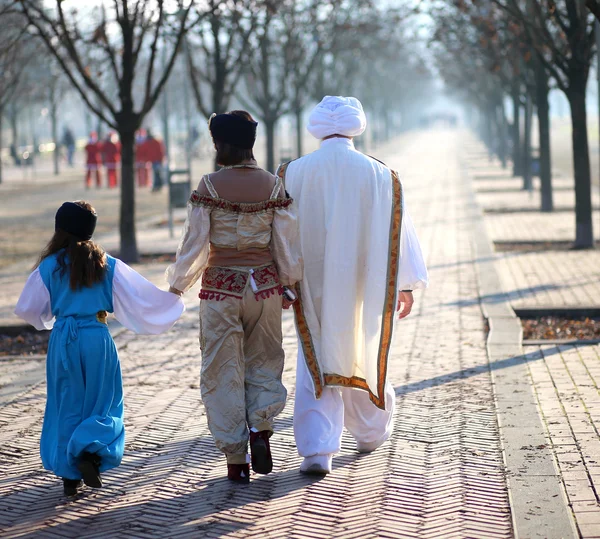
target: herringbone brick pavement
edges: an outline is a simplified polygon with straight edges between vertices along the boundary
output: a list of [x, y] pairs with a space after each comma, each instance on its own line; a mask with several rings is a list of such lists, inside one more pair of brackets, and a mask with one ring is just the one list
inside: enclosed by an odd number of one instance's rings
[[[561, 477], [569, 506], [574, 516], [579, 536], [583, 538], [600, 537], [600, 345], [591, 343], [563, 344], [549, 342], [544, 346], [525, 346], [523, 356], [527, 365], [526, 376], [534, 390], [534, 399], [542, 419], [545, 437], [544, 446], [550, 449]], [[523, 241], [574, 240], [574, 204], [573, 181], [567, 171], [553, 181], [556, 212], [543, 214], [539, 212], [539, 194], [537, 190], [530, 194], [520, 190], [521, 179], [511, 177], [510, 171], [502, 171], [499, 164], [482, 157], [483, 144], [472, 139], [469, 153], [480, 155], [470, 160], [470, 172], [480, 205], [485, 211], [486, 227], [492, 239], [502, 241]], [[502, 280], [504, 290], [514, 308], [597, 307], [600, 294], [600, 250], [566, 250], [547, 245], [543, 248], [496, 253], [495, 265]], [[600, 203], [595, 186], [591, 197], [596, 208]]]
[[5, 537], [151, 537], [414, 538], [500, 538], [513, 536], [512, 525], [475, 273], [471, 225], [458, 160], [460, 139], [455, 132], [413, 134], [398, 141], [395, 152], [377, 155], [402, 172], [409, 207], [424, 246], [431, 272], [431, 288], [417, 295], [414, 313], [398, 325], [389, 373], [398, 393], [394, 435], [375, 453], [359, 456], [349, 435], [344, 438], [342, 452], [334, 460], [334, 472], [320, 481], [300, 475], [292, 428], [293, 387], [296, 344], [290, 313], [285, 316], [286, 369], [283, 375], [291, 397], [278, 421], [272, 441], [276, 462], [273, 474], [253, 477], [250, 485], [240, 486], [227, 482], [225, 463], [209, 436], [199, 392], [200, 357], [197, 342], [197, 310], [190, 309], [171, 333], [156, 337], [137, 337], [126, 332], [117, 338], [124, 372], [127, 439], [126, 454], [121, 467], [105, 474], [105, 489], [87, 490], [72, 502], [62, 497], [62, 484], [41, 468], [37, 449], [44, 405], [44, 387], [42, 383], [20, 393], [14, 401], [0, 408], [0, 529]]

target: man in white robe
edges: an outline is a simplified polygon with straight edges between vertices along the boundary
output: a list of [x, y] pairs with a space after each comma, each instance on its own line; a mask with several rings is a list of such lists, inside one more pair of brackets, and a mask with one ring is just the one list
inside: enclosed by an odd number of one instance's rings
[[394, 326], [395, 310], [401, 319], [409, 314], [413, 303], [412, 290], [427, 287], [427, 272], [418, 240], [404, 203], [402, 186], [396, 173], [380, 162], [361, 153], [354, 148], [353, 139], [366, 129], [366, 119], [360, 102], [354, 98], [326, 96], [311, 114], [307, 130], [322, 142], [319, 150], [280, 167], [278, 173], [284, 180], [286, 188], [298, 205], [302, 254], [305, 268], [304, 277], [297, 287], [299, 299], [294, 306], [299, 340], [294, 418], [294, 431], [299, 454], [305, 458], [300, 468], [303, 473], [323, 474], [331, 472], [332, 455], [340, 450], [342, 432], [344, 425], [356, 440], [358, 452], [374, 451], [391, 436], [395, 394], [387, 375], [387, 364]]

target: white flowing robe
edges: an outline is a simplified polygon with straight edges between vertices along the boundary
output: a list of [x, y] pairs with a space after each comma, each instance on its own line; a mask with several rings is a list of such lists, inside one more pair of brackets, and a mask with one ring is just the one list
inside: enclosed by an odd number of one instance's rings
[[372, 402], [380, 408], [385, 408], [384, 395], [388, 356], [391, 343], [398, 290], [413, 290], [427, 287], [427, 272], [416, 234], [403, 202], [402, 186], [396, 174], [381, 163], [358, 152], [350, 139], [334, 138], [323, 141], [319, 150], [281, 167], [278, 173], [285, 181], [285, 188], [297, 203], [302, 255], [304, 259], [304, 277], [299, 286], [300, 301], [295, 305], [297, 329], [305, 359], [315, 387], [315, 394], [318, 399], [325, 385], [352, 387], [368, 391]]
[[[120, 260], [116, 260], [112, 286], [114, 314], [117, 320], [128, 329], [139, 334], [158, 334], [169, 330], [181, 316], [185, 309], [183, 302], [178, 295], [159, 289], [141, 275]], [[30, 274], [15, 309], [15, 314], [39, 330], [52, 330], [55, 320], [51, 308], [50, 294], [42, 278], [38, 267]]]

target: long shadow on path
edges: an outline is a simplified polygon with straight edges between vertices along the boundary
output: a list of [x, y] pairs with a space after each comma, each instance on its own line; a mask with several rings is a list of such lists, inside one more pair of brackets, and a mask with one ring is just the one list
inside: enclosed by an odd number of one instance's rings
[[[575, 346], [579, 347], [587, 345], [579, 343], [576, 345], [563, 344], [541, 351], [537, 350], [533, 352], [503, 359], [491, 362], [471, 368], [465, 369], [423, 380], [395, 387], [395, 392], [397, 396], [411, 393], [472, 377], [488, 372], [512, 367], [526, 363], [530, 361], [537, 361], [542, 359], [562, 352], [566, 349]], [[596, 343], [591, 343], [588, 345], [593, 345]]]
[[[48, 503], [46, 507], [37, 508], [29, 519], [20, 519], [18, 527], [22, 529], [36, 526], [45, 527], [45, 532], [62, 537], [76, 537], [100, 533], [104, 529], [108, 537], [129, 537], [140, 533], [148, 536], [165, 537], [187, 533], [191, 537], [203, 537], [202, 533], [210, 529], [211, 536], [220, 536], [257, 525], [257, 516], [269, 516], [257, 506], [243, 515], [234, 513], [236, 509], [281, 498], [301, 489], [308, 489], [303, 496], [310, 497], [312, 490], [321, 491], [320, 497], [327, 496], [328, 488], [319, 484], [327, 482], [327, 478], [302, 475], [295, 469], [263, 476], [256, 476], [249, 485], [237, 485], [224, 478], [205, 478], [212, 472], [205, 467], [197, 472], [205, 477], [185, 482], [182, 488], [192, 491], [179, 493], [175, 478], [156, 483], [151, 495], [153, 499], [145, 499], [125, 484], [94, 493], [88, 490], [77, 499], [63, 505], [65, 498], [57, 500], [58, 488], [42, 489]], [[367, 455], [345, 454], [334, 459], [334, 468], [339, 469], [353, 465]], [[130, 504], [112, 508], [110, 504], [123, 503], [123, 497], [135, 497]], [[19, 536], [25, 538], [37, 538], [42, 530], [38, 529]], [[232, 511], [227, 518], [219, 518], [220, 513]]]

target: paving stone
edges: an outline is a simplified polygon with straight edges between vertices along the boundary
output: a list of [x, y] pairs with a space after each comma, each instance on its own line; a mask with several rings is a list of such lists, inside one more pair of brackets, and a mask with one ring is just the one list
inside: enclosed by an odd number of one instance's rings
[[[197, 308], [191, 292], [188, 311], [174, 330], [161, 337], [137, 337], [125, 332], [116, 338], [122, 362], [125, 387], [127, 443], [123, 466], [105, 474], [106, 487], [97, 493], [87, 489], [74, 501], [63, 500], [58, 480], [41, 470], [37, 447], [44, 407], [44, 381], [23, 388], [15, 400], [0, 405], [0, 459], [0, 493], [0, 527], [10, 535], [109, 536], [117, 529], [119, 537], [415, 537], [508, 538], [514, 536], [501, 434], [508, 427], [524, 431], [544, 416], [523, 417], [521, 404], [535, 405], [531, 397], [506, 391], [498, 396], [512, 407], [498, 419], [491, 369], [509, 384], [526, 373], [534, 389], [558, 387], [565, 396], [578, 399], [548, 432], [548, 436], [593, 435], [593, 419], [573, 415], [573, 429], [565, 420], [581, 408], [572, 376], [595, 387], [590, 367], [561, 375], [562, 360], [551, 366], [546, 361], [553, 357], [575, 361], [576, 348], [551, 352], [539, 347], [536, 359], [520, 356], [511, 343], [496, 348], [490, 362], [487, 354], [474, 244], [472, 196], [459, 157], [469, 137], [452, 132], [422, 132], [399, 139], [376, 154], [402, 172], [407, 202], [421, 239], [431, 273], [431, 288], [417, 294], [413, 315], [399, 323], [388, 372], [397, 392], [394, 436], [371, 456], [358, 457], [351, 438], [346, 432], [341, 453], [334, 461], [334, 473], [317, 481], [298, 474], [299, 463], [292, 432], [294, 366], [296, 347], [291, 313], [284, 314], [286, 361], [284, 380], [291, 398], [276, 424], [273, 440], [275, 467], [273, 475], [253, 478], [250, 485], [240, 487], [227, 482], [225, 461], [213, 445], [197, 385], [201, 359], [197, 346]], [[549, 475], [520, 476], [519, 488], [526, 490], [535, 483], [555, 487], [561, 484], [557, 468]], [[543, 517], [539, 512], [554, 502], [543, 499], [531, 504], [531, 531]], [[484, 297], [483, 308], [505, 317], [509, 311], [493, 297]], [[594, 514], [598, 506], [574, 499], [573, 510]], [[529, 374], [529, 361], [544, 365], [545, 377]], [[151, 266], [150, 278], [158, 282], [165, 267]], [[597, 362], [597, 354], [584, 356], [577, 364]], [[584, 455], [574, 454], [569, 457], [584, 466]], [[536, 433], [527, 445], [543, 444]], [[562, 397], [549, 391], [549, 400]]]

